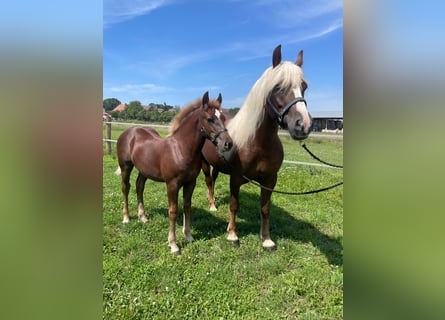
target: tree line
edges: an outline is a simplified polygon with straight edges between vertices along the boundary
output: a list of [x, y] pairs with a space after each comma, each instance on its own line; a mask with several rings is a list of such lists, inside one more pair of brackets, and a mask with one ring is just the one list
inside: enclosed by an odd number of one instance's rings
[[130, 102], [126, 104], [125, 109], [121, 111], [112, 111], [115, 107], [121, 104], [119, 100], [115, 98], [109, 98], [104, 100], [103, 101], [103, 109], [110, 114], [113, 119], [118, 120], [137, 120], [149, 122], [162, 122], [166, 123], [170, 122], [174, 117], [180, 110], [180, 106], [173, 106], [169, 105], [164, 102], [164, 104], [159, 104], [151, 103], [147, 106], [143, 106], [140, 101], [135, 100]]
[[[103, 101], [103, 107], [104, 111], [108, 112], [113, 119], [118, 120], [136, 120], [148, 122], [153, 122], [170, 123], [172, 120], [180, 110], [180, 106], [172, 106], [165, 103], [161, 104], [150, 103], [150, 104], [144, 107], [139, 100], [132, 101], [127, 104], [124, 110], [120, 111], [111, 111], [117, 106], [121, 104], [121, 103], [117, 98], [108, 98]], [[239, 108], [233, 108], [228, 110], [230, 113], [235, 114], [239, 111]]]

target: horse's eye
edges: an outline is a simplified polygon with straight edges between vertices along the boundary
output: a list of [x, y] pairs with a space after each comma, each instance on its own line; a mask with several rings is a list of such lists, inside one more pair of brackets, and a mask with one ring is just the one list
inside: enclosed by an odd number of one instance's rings
[[214, 121], [215, 120], [211, 117], [208, 117], [207, 120], [208, 123], [213, 123]]

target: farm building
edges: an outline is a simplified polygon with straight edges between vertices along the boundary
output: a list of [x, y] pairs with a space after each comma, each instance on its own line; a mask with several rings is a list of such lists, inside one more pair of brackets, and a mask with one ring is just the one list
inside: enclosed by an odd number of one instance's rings
[[126, 104], [122, 103], [120, 104], [113, 109], [112, 111], [121, 111], [125, 110], [126, 106]]
[[311, 113], [313, 120], [313, 125], [312, 130], [315, 132], [319, 132], [323, 131], [328, 132], [343, 132], [343, 111], [338, 112], [334, 111], [324, 112], [319, 112], [315, 111]]

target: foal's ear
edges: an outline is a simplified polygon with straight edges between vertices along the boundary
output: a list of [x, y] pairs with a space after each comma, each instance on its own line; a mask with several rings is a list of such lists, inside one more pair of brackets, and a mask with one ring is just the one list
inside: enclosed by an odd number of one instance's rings
[[209, 94], [208, 92], [209, 91], [205, 92], [202, 98], [202, 105], [205, 106], [203, 105], [208, 105], [209, 101]]
[[273, 66], [274, 67], [276, 67], [280, 63], [282, 59], [281, 50], [281, 44], [274, 49], [273, 54], [272, 60]]
[[302, 66], [303, 62], [303, 50], [300, 50], [299, 54], [298, 55], [297, 59], [295, 63], [300, 67]]
[[221, 105], [222, 102], [222, 96], [220, 92], [219, 94], [217, 100]]

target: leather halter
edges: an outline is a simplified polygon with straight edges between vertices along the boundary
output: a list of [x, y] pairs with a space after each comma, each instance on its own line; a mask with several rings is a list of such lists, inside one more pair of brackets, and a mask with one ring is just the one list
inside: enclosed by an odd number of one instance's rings
[[302, 97], [295, 98], [286, 105], [280, 113], [271, 101], [270, 96], [268, 97], [267, 98], [267, 104], [277, 116], [277, 120], [279, 125], [282, 127], [284, 127], [283, 119], [284, 117], [289, 111], [292, 106], [299, 102], [304, 102], [307, 108], [307, 103], [305, 99]]
[[228, 131], [227, 128], [224, 127], [223, 129], [219, 131], [213, 136], [205, 130], [204, 126], [202, 124], [202, 114], [200, 114], [199, 119], [200, 124], [201, 128], [200, 130], [203, 137], [209, 139], [216, 147], [217, 145], [217, 141], [216, 141], [221, 134]]
[[219, 131], [213, 136], [208, 133], [204, 128], [202, 125], [201, 130], [201, 132], [204, 137], [208, 139], [216, 146], [217, 146], [217, 139], [222, 133], [227, 131], [227, 129], [225, 128]]

